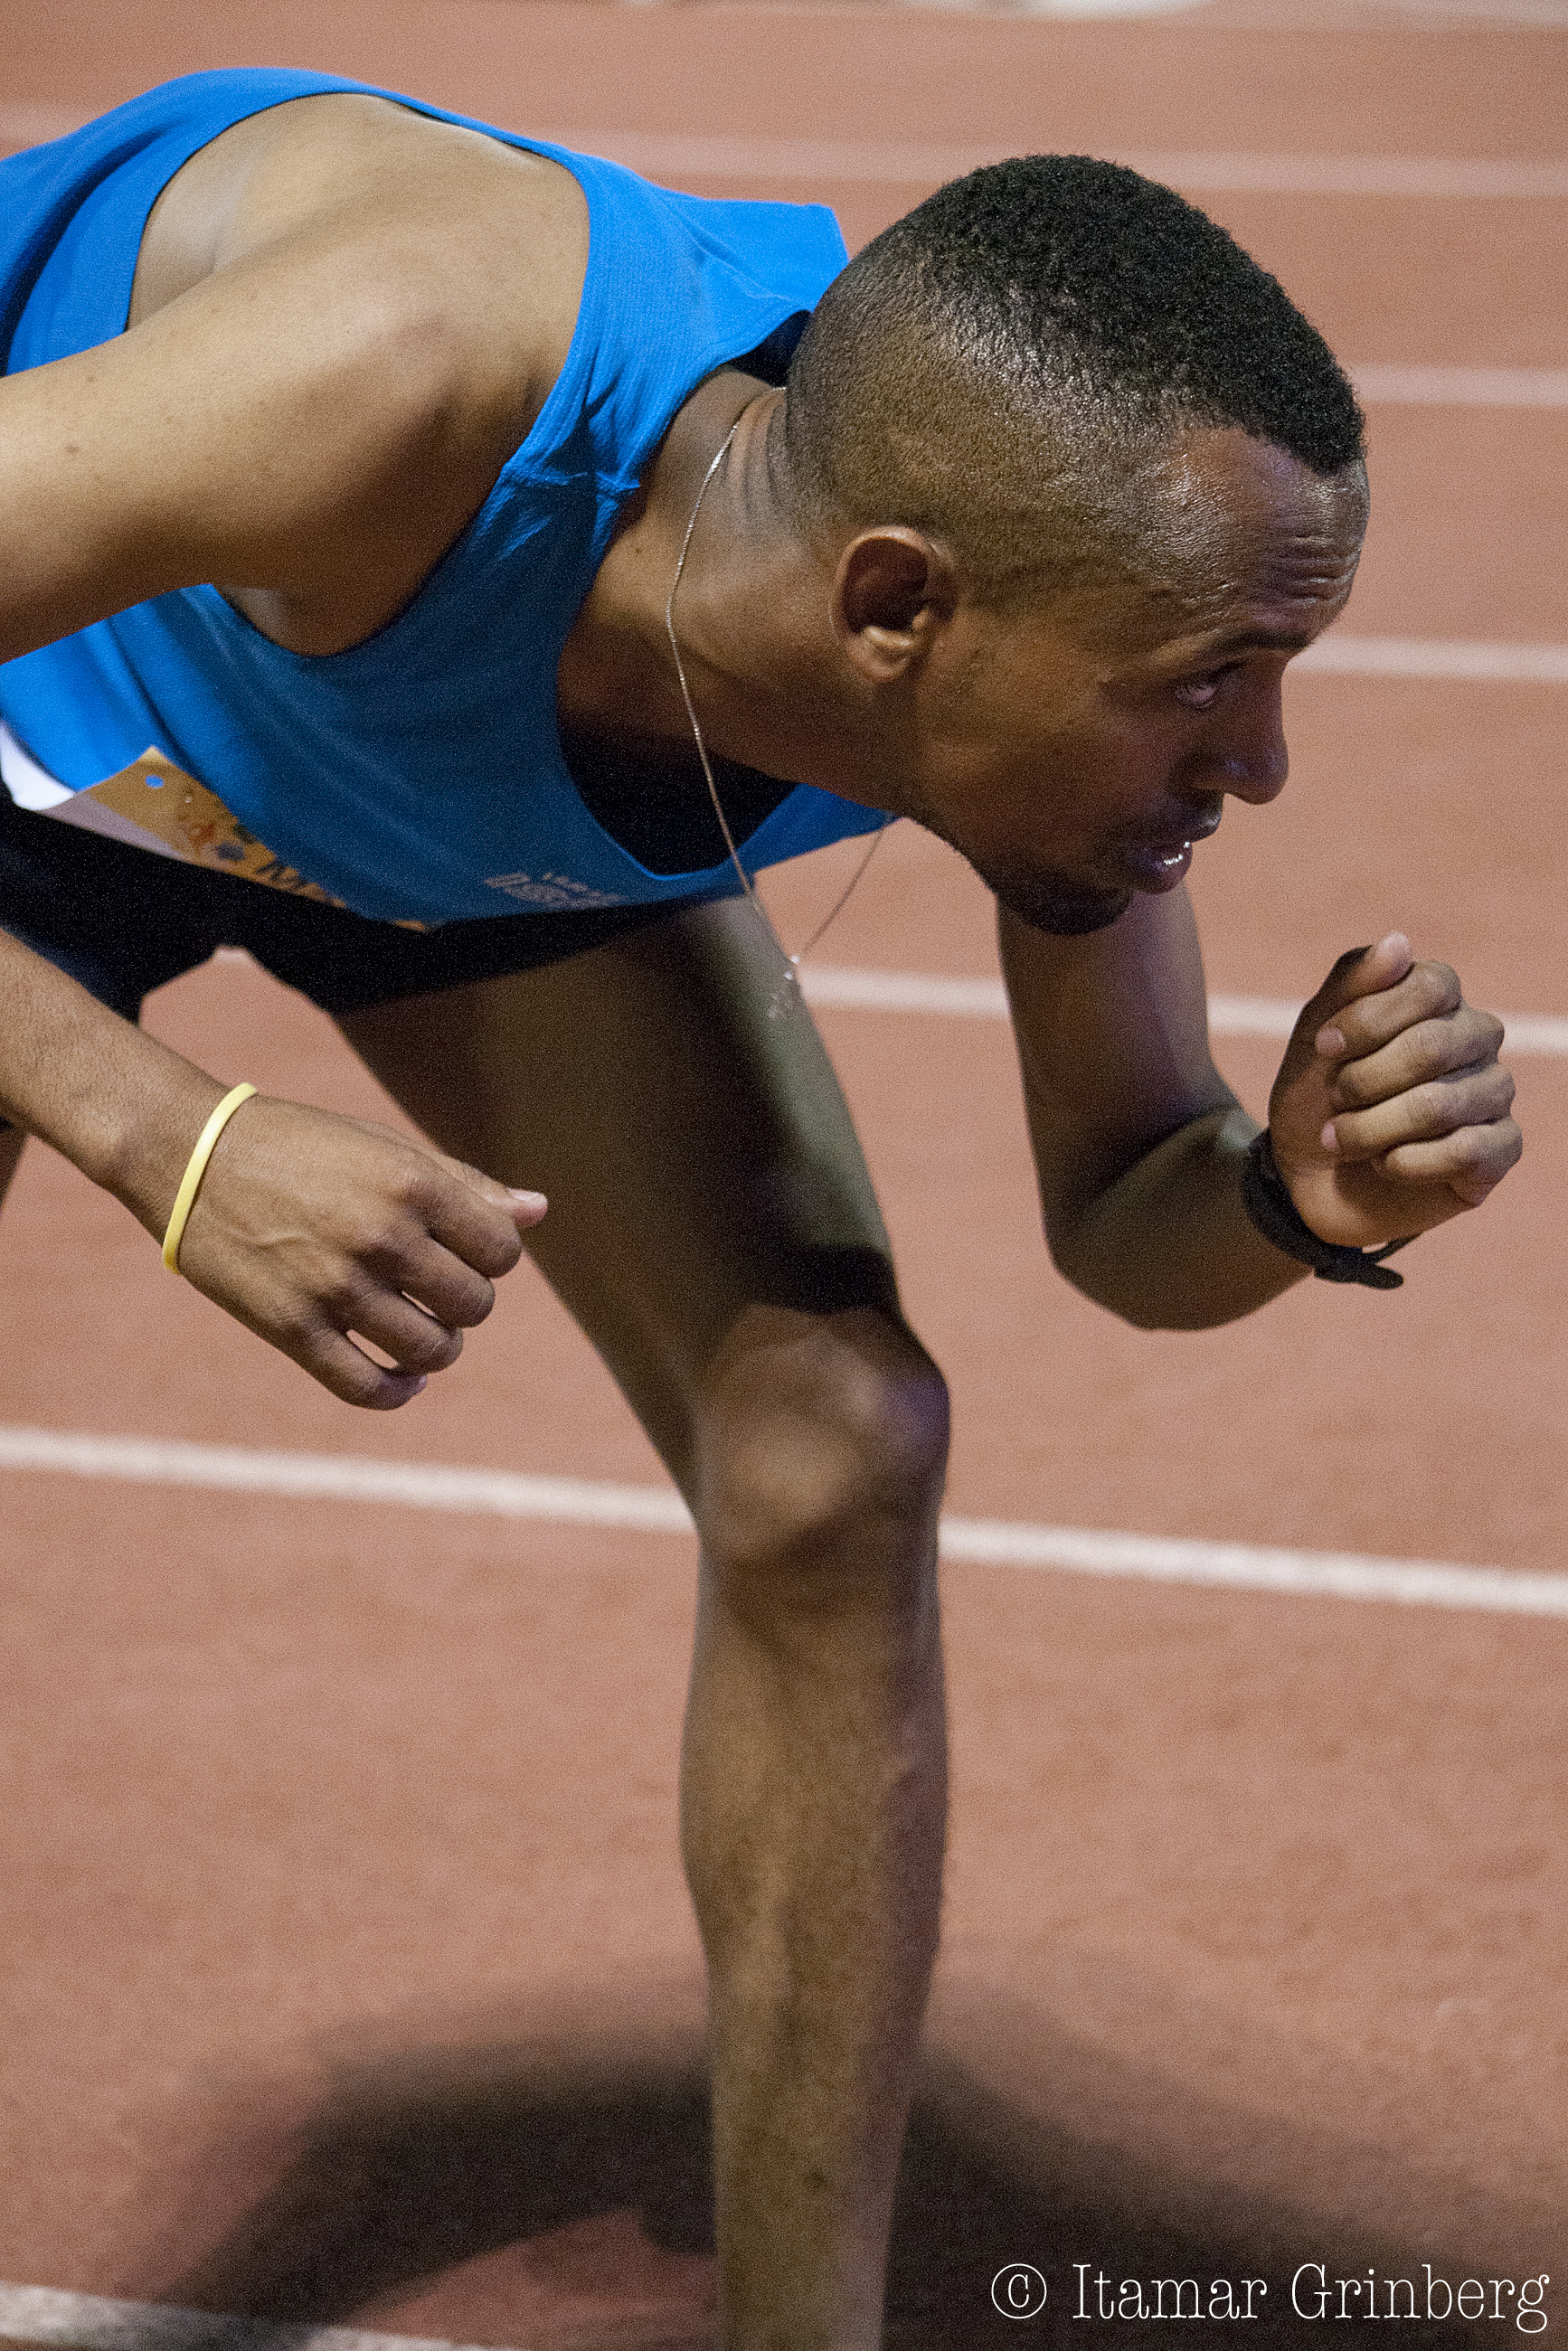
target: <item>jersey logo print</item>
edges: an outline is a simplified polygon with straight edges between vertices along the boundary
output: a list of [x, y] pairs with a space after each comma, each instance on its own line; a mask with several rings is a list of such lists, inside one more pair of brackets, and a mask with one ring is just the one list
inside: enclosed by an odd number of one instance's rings
[[152, 837], [145, 845], [171, 852], [183, 860], [334, 906], [343, 904], [277, 857], [239, 821], [216, 794], [180, 768], [154, 745], [129, 767], [73, 798], [90, 801], [118, 816], [137, 832]]
[[567, 876], [547, 872], [537, 879], [523, 872], [486, 878], [486, 886], [494, 889], [524, 904], [539, 909], [605, 908], [629, 903], [622, 894], [598, 889]]

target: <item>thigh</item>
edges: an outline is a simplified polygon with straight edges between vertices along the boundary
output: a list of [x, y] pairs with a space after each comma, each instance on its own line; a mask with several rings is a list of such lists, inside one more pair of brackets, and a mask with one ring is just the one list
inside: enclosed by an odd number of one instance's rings
[[734, 903], [690, 910], [610, 946], [538, 970], [342, 1016], [343, 1033], [406, 1111], [440, 1146], [506, 1181], [544, 1190], [550, 1212], [528, 1238], [537, 1262], [604, 1356], [678, 1480], [691, 1489], [696, 1416], [717, 1358], [747, 1340], [787, 1344], [809, 1324], [841, 1315], [863, 1333], [868, 1314], [889, 1339], [897, 1311], [888, 1242], [849, 1113], [825, 1050], [802, 1004], [771, 1019], [767, 1000], [779, 977], [779, 955], [748, 907]]

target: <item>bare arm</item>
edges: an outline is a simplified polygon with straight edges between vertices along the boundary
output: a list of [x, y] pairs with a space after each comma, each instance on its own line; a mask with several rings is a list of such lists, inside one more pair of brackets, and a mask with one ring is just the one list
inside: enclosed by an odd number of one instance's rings
[[397, 611], [477, 509], [547, 395], [570, 343], [587, 247], [581, 193], [561, 169], [372, 99], [307, 99], [236, 127], [188, 164], [161, 198], [142, 243], [131, 328], [108, 344], [0, 381], [0, 508], [6, 516], [7, 560], [0, 582], [0, 661], [144, 599], [195, 582], [221, 584], [267, 632], [303, 653], [332, 652], [366, 635]]
[[[1252, 1311], [1306, 1276], [1306, 1269], [1269, 1244], [1247, 1217], [1239, 1189], [1239, 1161], [1258, 1126], [1216, 1071], [1208, 1049], [1201, 953], [1184, 891], [1137, 900], [1117, 925], [1083, 939], [1048, 939], [1003, 914], [1001, 937], [1047, 1233], [1055, 1262], [1076, 1286], [1133, 1323], [1150, 1328], [1208, 1328]], [[1393, 938], [1341, 960], [1301, 1016], [1271, 1094], [1269, 1117], [1277, 1158], [1301, 1216], [1322, 1239], [1355, 1248], [1424, 1230], [1481, 1202], [1520, 1155], [1511, 1079], [1496, 1061], [1500, 1025], [1466, 1005], [1448, 967], [1413, 962], [1404, 941]]]
[[[569, 342], [580, 276], [580, 197], [564, 173], [375, 101], [329, 98], [283, 108], [214, 142], [167, 190], [143, 245], [132, 328], [108, 346], [0, 381], [0, 505], [7, 517], [7, 558], [0, 585], [0, 658], [9, 658], [157, 592], [197, 582], [220, 583], [256, 624], [298, 652], [323, 653], [357, 641], [397, 611], [478, 506], [542, 400]], [[459, 1353], [462, 1329], [481, 1321], [543, 1204], [391, 1133], [278, 1101], [248, 1102], [220, 1139], [180, 1254], [183, 1272], [344, 1400], [382, 1408], [402, 1402]], [[161, 1236], [186, 1160], [224, 1085], [123, 1020], [0, 931], [0, 1114], [49, 1141]], [[380, 1366], [350, 1333], [384, 1351], [397, 1368]]]
[[[494, 1303], [494, 1281], [517, 1263], [521, 1231], [545, 1213], [539, 1195], [515, 1191], [418, 1142], [365, 1123], [270, 1098], [256, 1098], [223, 1132], [187, 1228], [179, 1264], [193, 1284], [346, 1402], [382, 1410], [403, 1404], [461, 1353], [463, 1329], [482, 1322]], [[72, 980], [0, 930], [0, 998], [7, 1008], [0, 1055], [0, 1115], [54, 1144], [162, 1239], [185, 1164], [225, 1085], [104, 1007]], [[350, 1333], [390, 1355], [393, 1369], [380, 1364]]]

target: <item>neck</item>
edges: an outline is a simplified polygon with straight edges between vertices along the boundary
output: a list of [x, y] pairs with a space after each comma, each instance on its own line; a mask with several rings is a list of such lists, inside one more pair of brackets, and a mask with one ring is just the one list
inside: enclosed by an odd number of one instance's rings
[[[833, 566], [795, 528], [782, 489], [782, 395], [736, 371], [727, 371], [702, 386], [680, 413], [611, 547], [563, 652], [557, 690], [562, 729], [667, 743], [678, 756], [692, 742], [665, 627], [665, 611], [683, 543], [702, 493], [674, 612], [681, 656], [706, 742], [715, 755], [780, 778], [850, 791], [864, 779], [872, 716], [839, 654], [829, 616]], [[728, 454], [703, 491], [705, 475], [733, 429]]]

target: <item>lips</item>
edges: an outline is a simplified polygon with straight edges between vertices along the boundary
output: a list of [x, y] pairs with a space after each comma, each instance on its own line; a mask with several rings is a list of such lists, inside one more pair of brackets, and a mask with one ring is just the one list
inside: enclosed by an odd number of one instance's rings
[[1185, 840], [1156, 843], [1130, 844], [1123, 851], [1122, 862], [1128, 879], [1141, 891], [1157, 893], [1174, 888], [1186, 875], [1191, 865], [1193, 841]]
[[1159, 892], [1174, 888], [1189, 871], [1194, 846], [1218, 831], [1218, 818], [1195, 822], [1190, 831], [1166, 839], [1125, 844], [1121, 855], [1124, 867], [1134, 886], [1143, 891]]

